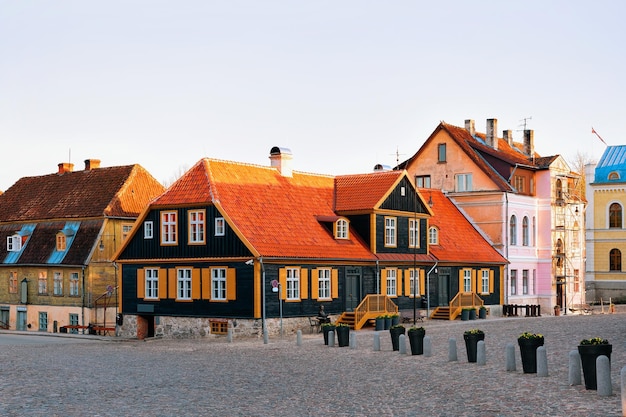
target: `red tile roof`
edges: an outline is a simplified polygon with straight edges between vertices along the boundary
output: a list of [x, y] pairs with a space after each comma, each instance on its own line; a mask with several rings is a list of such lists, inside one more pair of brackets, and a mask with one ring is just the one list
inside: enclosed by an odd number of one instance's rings
[[439, 231], [439, 245], [430, 245], [430, 253], [440, 261], [472, 263], [507, 263], [506, 259], [495, 250], [491, 245], [474, 227], [452, 202], [449, 198], [440, 191], [435, 189], [418, 189], [423, 196], [432, 197], [434, 215], [430, 219], [429, 225], [437, 227]]
[[343, 212], [366, 210], [371, 210], [378, 207], [388, 193], [400, 179], [404, 175], [404, 171], [383, 171], [365, 174], [347, 175], [335, 177], [336, 189], [336, 193], [335, 210]]
[[154, 201], [154, 206], [162, 206], [213, 203], [248, 242], [260, 256], [268, 257], [346, 259], [376, 259], [365, 244], [352, 233], [350, 240], [336, 240], [332, 234], [318, 219], [337, 215], [333, 209], [334, 177], [294, 171], [292, 177], [283, 177], [276, 168], [203, 158], [161, 196]]
[[153, 197], [164, 191], [164, 187], [153, 178], [145, 169], [138, 165], [130, 165], [52, 174], [41, 176], [21, 178], [0, 196], [0, 222], [12, 222], [57, 219], [101, 217], [137, 217]]

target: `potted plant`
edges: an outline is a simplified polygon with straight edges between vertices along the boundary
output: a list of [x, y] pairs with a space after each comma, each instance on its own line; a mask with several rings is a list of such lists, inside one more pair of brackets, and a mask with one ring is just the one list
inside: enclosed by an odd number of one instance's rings
[[560, 316], [561, 309], [559, 305], [555, 305], [554, 308], [554, 315], [556, 316]]
[[411, 351], [412, 355], [419, 355], [423, 354], [423, 342], [425, 334], [425, 330], [424, 327], [411, 327], [408, 331], [408, 338], [410, 343]]
[[391, 314], [390, 316], [392, 320], [391, 323], [392, 326], [400, 323], [400, 316], [401, 315], [393, 313], [395, 314]]
[[461, 319], [462, 321], [466, 321], [469, 320], [470, 309], [468, 308], [463, 308], [461, 312]]
[[472, 329], [464, 332], [464, 338], [467, 352], [468, 362], [477, 362], [477, 345], [478, 341], [484, 340], [485, 336], [484, 332], [479, 329]]
[[578, 346], [578, 350], [581, 360], [586, 389], [591, 390], [597, 390], [596, 365], [596, 359], [602, 355], [607, 356], [610, 362], [610, 357], [612, 350], [612, 346], [607, 339], [603, 339], [598, 337], [587, 339], [583, 339]]
[[401, 334], [405, 334], [406, 330], [405, 326], [398, 324], [399, 325], [391, 326], [389, 330], [391, 336], [393, 352], [394, 351], [398, 351], [399, 349], [399, 337]]
[[544, 345], [544, 336], [537, 333], [523, 332], [518, 338], [518, 345], [519, 345], [522, 362], [523, 370], [524, 373], [536, 373], [537, 371], [536, 351], [538, 347]]
[[376, 317], [375, 322], [375, 330], [377, 331], [386, 329], [385, 328], [385, 317], [384, 315], [380, 315]]
[[392, 318], [390, 314], [386, 314], [384, 315], [385, 321], [385, 330], [389, 330], [392, 326]]
[[321, 325], [321, 327], [323, 334], [324, 340], [324, 344], [327, 345], [329, 344], [329, 334], [332, 330], [334, 332], [336, 327], [334, 324], [330, 323], [325, 323]]
[[469, 308], [468, 307], [469, 313], [469, 320], [476, 320], [477, 316], [476, 309], [473, 307]]
[[349, 346], [349, 333], [350, 329], [348, 324], [343, 323], [339, 323], [341, 324], [337, 324], [335, 329], [336, 331], [338, 346], [341, 347]]
[[479, 319], [486, 319], [487, 313], [487, 308], [483, 305], [481, 305], [479, 309]]

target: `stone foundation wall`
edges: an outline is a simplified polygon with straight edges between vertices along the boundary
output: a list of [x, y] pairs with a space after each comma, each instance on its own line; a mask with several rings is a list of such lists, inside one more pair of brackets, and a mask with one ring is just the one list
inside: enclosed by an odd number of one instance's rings
[[[228, 329], [232, 329], [233, 337], [255, 337], [262, 338], [262, 319], [219, 319], [184, 317], [155, 316], [154, 337], [188, 339], [186, 338], [224, 337], [224, 334], [211, 334], [211, 321], [228, 322]], [[119, 330], [119, 336], [123, 337], [144, 339], [147, 333], [147, 326], [138, 315], [124, 315], [123, 324]], [[312, 331], [308, 317], [301, 317], [297, 318], [282, 318], [283, 335], [294, 334], [300, 329], [304, 334]], [[269, 336], [279, 336], [281, 329], [281, 320], [276, 318], [266, 319], [267, 328]]]

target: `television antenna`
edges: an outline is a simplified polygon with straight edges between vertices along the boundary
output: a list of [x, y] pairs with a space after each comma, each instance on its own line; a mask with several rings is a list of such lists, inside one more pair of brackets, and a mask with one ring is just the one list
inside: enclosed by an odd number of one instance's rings
[[532, 116], [528, 117], [527, 117], [520, 120], [521, 124], [517, 126], [522, 127], [523, 127], [523, 130], [527, 130], [527, 126], [529, 121], [532, 120]]
[[395, 154], [389, 154], [396, 157], [396, 166], [398, 166], [400, 161], [400, 156], [404, 156], [406, 154], [403, 154], [399, 153], [399, 147], [397, 147]]

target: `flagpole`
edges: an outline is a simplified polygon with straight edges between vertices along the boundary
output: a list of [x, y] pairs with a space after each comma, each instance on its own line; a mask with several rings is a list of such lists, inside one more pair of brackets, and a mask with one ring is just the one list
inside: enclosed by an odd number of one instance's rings
[[608, 147], [608, 145], [602, 138], [595, 130], [592, 126], [591, 131], [591, 133], [596, 135], [604, 145]]

